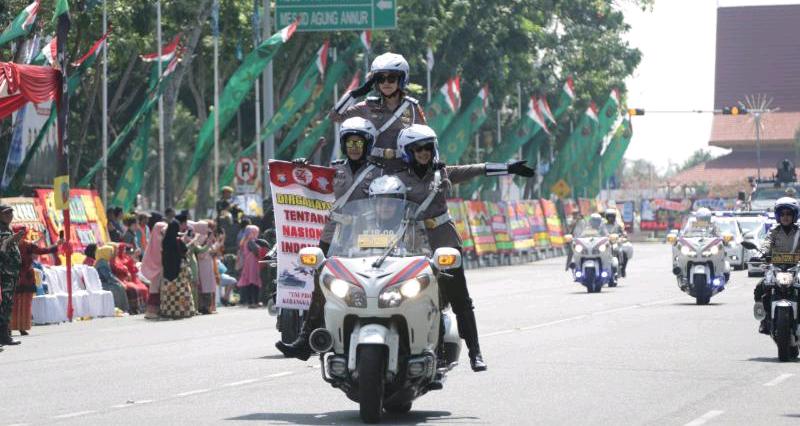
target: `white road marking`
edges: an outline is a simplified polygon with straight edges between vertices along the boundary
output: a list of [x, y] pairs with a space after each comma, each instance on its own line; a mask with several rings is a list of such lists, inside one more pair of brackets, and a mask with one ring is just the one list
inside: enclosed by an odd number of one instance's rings
[[519, 328], [520, 331], [524, 331], [536, 329], [555, 325], [576, 320], [588, 318], [590, 315], [579, 315], [577, 316], [571, 317], [563, 319], [540, 324], [523, 327]]
[[180, 393], [175, 396], [179, 397], [182, 397], [194, 395], [208, 392], [211, 390], [209, 389], [198, 389], [200, 390], [196, 390]]
[[511, 329], [507, 330], [504, 330], [490, 333], [484, 334], [483, 334], [479, 337], [488, 337], [505, 334], [509, 334], [514, 332], [518, 330], [515, 329]]
[[155, 401], [151, 400], [140, 400], [138, 401], [128, 401], [125, 403], [112, 406], [112, 408], [119, 409], [124, 408], [131, 407], [135, 405], [141, 405], [151, 403]]
[[243, 385], [253, 383], [257, 381], [257, 379], [247, 379], [249, 380], [245, 380], [224, 384], [223, 387], [231, 387]]
[[698, 418], [686, 424], [685, 426], [698, 426], [702, 425], [706, 423], [710, 420], [714, 418], [719, 416], [725, 412], [721, 410], [711, 410]]
[[77, 417], [89, 414], [95, 413], [97, 411], [91, 410], [85, 410], [87, 411], [83, 411], [66, 414], [55, 416], [54, 415], [53, 419], [65, 419]]
[[325, 414], [319, 414], [321, 415], [316, 415], [313, 417], [318, 418], [323, 418], [328, 416]]
[[287, 376], [293, 374], [293, 373], [288, 371], [286, 372], [277, 373], [266, 376], [266, 378], [274, 378]]
[[783, 374], [772, 380], [764, 384], [763, 386], [769, 386], [767, 387], [775, 386], [790, 378], [794, 376], [794, 374], [788, 373], [787, 374]]

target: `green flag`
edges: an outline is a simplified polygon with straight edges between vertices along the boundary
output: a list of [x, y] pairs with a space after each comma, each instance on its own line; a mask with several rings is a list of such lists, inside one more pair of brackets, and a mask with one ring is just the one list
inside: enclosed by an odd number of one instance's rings
[[596, 162], [590, 175], [591, 181], [589, 182], [587, 194], [590, 197], [595, 197], [600, 192], [602, 183], [607, 181], [616, 171], [619, 166], [632, 138], [632, 127], [629, 119], [625, 119], [619, 125], [614, 133], [614, 135], [603, 153], [600, 161]]
[[[131, 149], [122, 172], [118, 180], [114, 197], [111, 203], [113, 205], [122, 207], [124, 211], [129, 211], [134, 204], [142, 186], [147, 159], [149, 140], [150, 142], [150, 131], [152, 120], [152, 109], [144, 117], [139, 127], [137, 136], [131, 147]], [[151, 74], [148, 85], [151, 90], [155, 87], [158, 81], [158, 65], [157, 63], [152, 66]]]
[[40, 6], [40, 0], [36, 0], [26, 7], [5, 29], [0, 36], [0, 47], [20, 37], [23, 37], [29, 35], [33, 27], [37, 17]]
[[460, 75], [448, 80], [431, 100], [430, 104], [425, 107], [428, 126], [435, 131], [437, 135], [443, 134], [458, 112], [461, 106]]
[[603, 142], [618, 118], [620, 108], [619, 93], [617, 89], [612, 89], [608, 98], [598, 115], [598, 125], [594, 136], [579, 154], [578, 163], [589, 167], [578, 167], [576, 171], [575, 187], [577, 192], [582, 193], [592, 183], [590, 174], [591, 170], [591, 165], [597, 164], [600, 159], [600, 154], [602, 150]]
[[56, 0], [55, 9], [53, 19], [54, 23], [61, 15], [65, 14], [69, 15], [69, 5], [68, 0]]
[[440, 155], [445, 163], [456, 164], [464, 152], [469, 145], [472, 135], [478, 130], [485, 121], [487, 117], [489, 98], [488, 86], [484, 86], [479, 91], [477, 95], [470, 103], [464, 111], [456, 118], [453, 121], [439, 138], [440, 149]]
[[330, 129], [332, 124], [330, 118], [327, 117], [316, 125], [313, 131], [308, 135], [299, 143], [294, 155], [295, 158], [307, 158], [311, 155], [319, 142], [319, 139], [324, 136], [326, 131]]
[[[178, 63], [178, 56], [175, 56], [164, 71], [160, 80], [156, 87], [150, 89], [144, 102], [108, 148], [107, 153], [108, 157], [112, 156], [115, 152], [124, 146], [128, 135], [135, 129], [138, 124], [152, 109], [157, 103], [158, 99], [162, 94]], [[103, 166], [101, 157], [96, 163], [79, 182], [77, 186], [84, 187], [88, 187], [94, 176]]]
[[594, 136], [598, 121], [595, 103], [591, 102], [589, 106], [564, 144], [558, 154], [556, 160], [545, 177], [543, 191], [548, 195], [552, 186], [562, 179], [574, 189], [574, 176], [572, 169], [576, 162], [582, 148], [589, 145]]
[[[229, 79], [220, 97], [220, 105], [216, 106], [220, 119], [219, 128], [222, 133], [235, 115], [241, 103], [251, 91], [255, 81], [260, 75], [263, 69], [268, 65], [279, 48], [292, 36], [300, 21], [295, 22], [276, 33], [262, 43], [245, 58], [242, 64]], [[198, 171], [213, 147], [214, 137], [214, 118], [215, 114], [211, 114], [200, 130], [193, 159], [184, 182], [185, 187]]]

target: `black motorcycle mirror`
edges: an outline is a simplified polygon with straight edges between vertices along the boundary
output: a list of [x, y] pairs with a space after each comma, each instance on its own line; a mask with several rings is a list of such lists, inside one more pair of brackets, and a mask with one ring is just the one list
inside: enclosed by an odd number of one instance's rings
[[742, 241], [741, 245], [746, 249], [751, 250], [756, 250], [760, 251], [759, 249], [753, 242], [749, 241]]

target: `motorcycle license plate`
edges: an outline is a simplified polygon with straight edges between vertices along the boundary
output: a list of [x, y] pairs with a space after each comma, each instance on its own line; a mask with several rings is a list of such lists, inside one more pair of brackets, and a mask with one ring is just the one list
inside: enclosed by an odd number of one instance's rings
[[357, 244], [359, 249], [369, 249], [374, 248], [381, 249], [389, 247], [394, 236], [394, 234], [358, 234]]
[[595, 261], [590, 260], [583, 263], [584, 268], [585, 267], [594, 267], [596, 266]]
[[701, 265], [697, 265], [692, 268], [692, 273], [696, 273], [701, 274], [706, 272], [706, 267]]

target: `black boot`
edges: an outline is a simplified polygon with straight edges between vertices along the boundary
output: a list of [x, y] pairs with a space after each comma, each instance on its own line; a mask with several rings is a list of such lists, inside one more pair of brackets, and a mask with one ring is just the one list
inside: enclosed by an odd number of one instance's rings
[[479, 344], [478, 334], [476, 320], [474, 315], [474, 311], [470, 309], [457, 316], [458, 325], [459, 329], [459, 333], [464, 340], [468, 349], [468, 353], [471, 367], [474, 372], [485, 371], [488, 367], [482, 357]]
[[18, 345], [22, 342], [15, 341], [11, 338], [9, 329], [7, 324], [3, 325], [0, 325], [0, 345], [4, 345], [9, 346], [14, 345]]
[[291, 343], [287, 344], [282, 341], [277, 342], [275, 346], [279, 350], [287, 357], [296, 358], [302, 361], [306, 361], [314, 353], [309, 344], [309, 337], [314, 329], [321, 327], [323, 318], [324, 298], [319, 290], [316, 289], [312, 294], [312, 299], [308, 313], [305, 318], [300, 332], [295, 340]]
[[626, 272], [627, 260], [627, 256], [624, 256], [623, 254], [623, 260], [620, 269], [620, 274], [622, 278], [626, 277]]
[[770, 328], [769, 319], [765, 318], [766, 319], [761, 320], [759, 326], [759, 333], [767, 335], [770, 335]]

